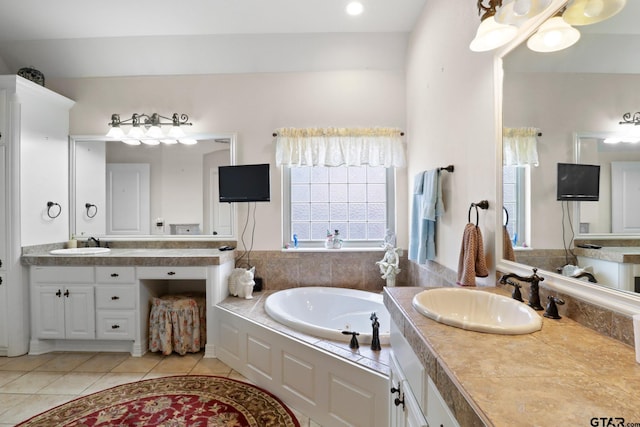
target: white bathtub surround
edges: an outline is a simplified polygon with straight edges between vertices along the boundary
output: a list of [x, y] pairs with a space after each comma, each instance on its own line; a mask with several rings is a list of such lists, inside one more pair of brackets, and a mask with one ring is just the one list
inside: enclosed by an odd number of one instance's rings
[[381, 351], [372, 351], [366, 344], [355, 350], [350, 350], [348, 343], [320, 338], [296, 331], [270, 318], [264, 310], [264, 303], [269, 292], [256, 293], [254, 300], [247, 300], [229, 297], [215, 307], [216, 325], [218, 329], [216, 352], [218, 358], [257, 385], [269, 390], [289, 405], [305, 413], [322, 425], [365, 425], [375, 427], [388, 426], [388, 383], [390, 346], [383, 346]]
[[387, 310], [383, 303], [382, 294], [352, 289], [325, 287], [303, 287], [279, 291], [268, 296], [265, 302], [265, 311], [273, 319], [295, 330], [321, 338], [349, 342], [352, 335], [343, 334], [343, 331], [358, 332], [358, 340], [362, 345], [371, 343], [373, 330], [371, 317], [372, 313], [376, 313], [380, 325], [379, 334], [381, 344], [389, 344], [390, 318]]

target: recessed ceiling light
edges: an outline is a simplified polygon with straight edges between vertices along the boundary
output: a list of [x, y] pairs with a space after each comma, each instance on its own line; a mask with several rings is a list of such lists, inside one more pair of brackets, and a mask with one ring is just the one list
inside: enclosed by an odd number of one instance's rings
[[355, 16], [359, 15], [362, 13], [364, 9], [363, 4], [358, 1], [353, 1], [348, 4], [346, 8], [346, 12], [350, 15]]

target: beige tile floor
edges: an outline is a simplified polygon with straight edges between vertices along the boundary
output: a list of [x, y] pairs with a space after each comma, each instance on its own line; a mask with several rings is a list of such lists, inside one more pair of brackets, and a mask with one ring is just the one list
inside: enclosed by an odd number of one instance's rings
[[[135, 357], [122, 353], [51, 353], [38, 356], [0, 357], [0, 427], [12, 426], [48, 409], [73, 399], [124, 383], [170, 375], [200, 374], [222, 376], [247, 381], [244, 377], [217, 359], [203, 358], [203, 353], [163, 356], [156, 353], [148, 353], [142, 357]], [[302, 427], [320, 427], [319, 425], [291, 407]]]

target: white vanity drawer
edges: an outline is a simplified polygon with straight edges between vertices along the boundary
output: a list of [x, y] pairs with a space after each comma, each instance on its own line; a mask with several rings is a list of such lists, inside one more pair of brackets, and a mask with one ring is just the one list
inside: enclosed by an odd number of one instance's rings
[[131, 340], [135, 339], [135, 332], [134, 328], [135, 322], [135, 311], [97, 311], [96, 333], [97, 339], [116, 340]]
[[83, 283], [94, 283], [94, 266], [82, 267], [48, 267], [34, 266], [30, 268], [31, 281], [35, 283], [58, 283], [62, 284]]
[[135, 309], [136, 305], [136, 300], [135, 293], [136, 287], [124, 285], [119, 286], [115, 285], [111, 286], [103, 286], [97, 285], [95, 289], [96, 295], [96, 307], [99, 309]]
[[135, 267], [96, 267], [96, 279], [97, 283], [134, 283], [135, 279]]
[[137, 267], [137, 275], [138, 279], [168, 279], [172, 280], [181, 279], [206, 279], [207, 274], [206, 267]]

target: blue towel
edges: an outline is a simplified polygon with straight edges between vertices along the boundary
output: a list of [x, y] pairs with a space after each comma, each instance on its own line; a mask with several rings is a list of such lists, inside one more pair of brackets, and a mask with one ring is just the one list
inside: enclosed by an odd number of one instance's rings
[[428, 260], [434, 260], [436, 255], [435, 236], [435, 228], [437, 217], [441, 215], [444, 211], [438, 169], [421, 172], [415, 176], [414, 183], [414, 190], [411, 223], [409, 251], [408, 258], [420, 264], [424, 264]]

